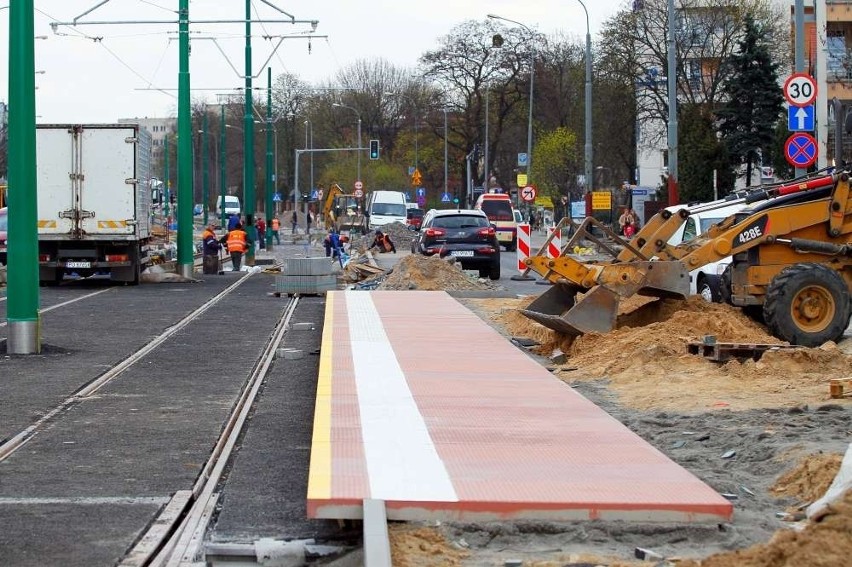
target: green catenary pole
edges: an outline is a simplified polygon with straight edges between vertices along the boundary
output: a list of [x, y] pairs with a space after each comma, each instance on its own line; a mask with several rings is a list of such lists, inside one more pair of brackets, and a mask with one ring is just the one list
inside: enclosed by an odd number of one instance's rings
[[[253, 243], [257, 241], [256, 229], [254, 225], [255, 200], [254, 143], [253, 101], [252, 86], [251, 26], [251, 0], [245, 0], [245, 17], [246, 21], [245, 40], [245, 102], [244, 125], [244, 201], [246, 224], [246, 231], [249, 238]], [[252, 244], [246, 255], [246, 266], [254, 266], [254, 244]]]
[[8, 188], [8, 237], [7, 258], [8, 264], [7, 317], [9, 325], [7, 348], [8, 354], [33, 354], [40, 353], [39, 283], [37, 217], [36, 149], [35, 129], [34, 12], [33, 0], [10, 1], [9, 16], [9, 79]]
[[226, 139], [225, 104], [220, 105], [220, 141], [219, 145], [220, 161], [220, 199], [219, 203], [220, 213], [220, 222], [223, 230], [227, 227], [225, 213], [224, 205], [226, 190]]
[[170, 178], [169, 155], [169, 137], [166, 133], [164, 137], [164, 189], [163, 196], [164, 202], [163, 211], [167, 225], [167, 231], [169, 222], [168, 218], [170, 213]]
[[179, 189], [177, 197], [178, 233], [178, 273], [185, 277], [192, 277], [194, 257], [193, 242], [193, 194], [192, 149], [189, 60], [189, 0], [179, 0], [179, 62], [178, 95], [178, 185]]
[[206, 228], [208, 224], [208, 212], [209, 190], [208, 151], [208, 118], [206, 106], [203, 117], [202, 162], [202, 174], [203, 194], [202, 198], [203, 218], [203, 224]]
[[272, 73], [271, 68], [268, 68], [267, 106], [266, 131], [266, 173], [265, 196], [265, 207], [266, 229], [265, 235], [259, 235], [259, 237], [265, 237], [266, 246], [268, 251], [272, 251], [272, 239], [271, 222], [273, 214], [273, 142], [272, 137], [273, 133], [272, 126]]

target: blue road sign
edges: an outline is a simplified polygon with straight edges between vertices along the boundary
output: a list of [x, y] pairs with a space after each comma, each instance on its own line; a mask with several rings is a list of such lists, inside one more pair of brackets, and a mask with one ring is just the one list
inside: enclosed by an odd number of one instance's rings
[[450, 195], [447, 193], [443, 193], [441, 200], [441, 202], [448, 203], [451, 201]]
[[280, 202], [282, 199], [282, 197], [280, 193], [275, 193], [273, 196], [273, 202]]
[[416, 193], [417, 197], [425, 197], [425, 188], [421, 187], [417, 188], [416, 189]]
[[409, 192], [407, 190], [405, 193], [404, 191], [405, 199], [408, 202], [412, 201], [411, 200], [411, 196]]
[[527, 153], [518, 153], [517, 164], [520, 167], [524, 167], [528, 166], [528, 159], [529, 157]]
[[815, 117], [814, 105], [800, 107], [792, 106], [788, 107], [788, 130], [793, 132], [806, 131], [814, 131]]
[[311, 199], [313, 200], [317, 200], [318, 198], [318, 192], [315, 190], [314, 189], [311, 193]]
[[812, 165], [816, 161], [818, 153], [817, 143], [814, 137], [809, 134], [802, 132], [792, 134], [786, 141], [784, 148], [785, 157], [790, 165], [797, 168], [806, 168]]
[[413, 175], [415, 171], [415, 167], [413, 166], [409, 166], [408, 169], [408, 176], [412, 176]]
[[418, 196], [417, 198], [417, 202], [420, 207], [421, 205], [421, 207], [425, 205], [425, 196]]

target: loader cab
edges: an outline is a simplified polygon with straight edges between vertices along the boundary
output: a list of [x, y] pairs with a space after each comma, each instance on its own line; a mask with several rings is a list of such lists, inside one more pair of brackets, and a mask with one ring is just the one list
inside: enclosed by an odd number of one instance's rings
[[[739, 214], [748, 207], [744, 202], [732, 205], [722, 206], [712, 208], [708, 205], [683, 205], [668, 207], [667, 210], [673, 213], [688, 207], [691, 211], [690, 215], [668, 241], [670, 245], [675, 246], [685, 243], [707, 232], [711, 226], [720, 222], [729, 216]], [[720, 302], [722, 299], [720, 283], [722, 274], [731, 262], [731, 257], [726, 257], [720, 261], [708, 264], [690, 272], [690, 293], [694, 295], [700, 295], [709, 302]]]

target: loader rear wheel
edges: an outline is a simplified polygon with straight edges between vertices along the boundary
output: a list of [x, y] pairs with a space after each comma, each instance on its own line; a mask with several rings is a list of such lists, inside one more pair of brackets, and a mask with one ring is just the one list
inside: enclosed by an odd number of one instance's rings
[[719, 290], [720, 302], [732, 305], [732, 264], [729, 264], [725, 269], [720, 277]]
[[838, 272], [822, 264], [812, 263], [799, 263], [784, 269], [772, 281], [768, 287], [763, 310], [765, 321], [774, 335], [793, 344], [810, 347], [816, 347], [827, 341], [840, 339], [848, 324], [850, 315], [850, 296], [847, 285]]

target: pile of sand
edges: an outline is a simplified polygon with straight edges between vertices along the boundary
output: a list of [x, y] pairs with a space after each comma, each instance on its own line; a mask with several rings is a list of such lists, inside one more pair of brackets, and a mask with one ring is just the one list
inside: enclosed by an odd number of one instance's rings
[[794, 468], [783, 475], [777, 481], [770, 491], [777, 497], [787, 497], [796, 499], [801, 503], [810, 503], [822, 497], [827, 491], [840, 469], [843, 455], [835, 453], [819, 453], [802, 457]]
[[395, 524], [390, 526], [389, 533], [391, 548], [392, 564], [397, 567], [458, 566], [462, 565], [464, 559], [469, 556], [469, 552], [451, 545], [438, 530], [424, 527], [419, 527], [409, 524]]
[[461, 267], [450, 259], [444, 259], [434, 256], [425, 256], [412, 254], [401, 259], [394, 268], [392, 272], [377, 289], [384, 290], [426, 290], [430, 291], [441, 290], [451, 291], [456, 290], [484, 290], [493, 289], [489, 284], [469, 276], [461, 270]]
[[677, 564], [681, 567], [766, 567], [811, 566], [840, 567], [849, 565], [852, 554], [852, 507], [852, 491], [848, 491], [842, 500], [832, 507], [831, 512], [818, 523], [811, 523], [801, 532], [785, 530], [777, 533], [769, 543], [756, 545], [746, 549], [714, 555], [701, 561], [685, 561]]
[[616, 330], [608, 333], [569, 337], [547, 329], [523, 316], [518, 310], [526, 307], [533, 299], [509, 300], [483, 300], [480, 306], [512, 336], [530, 338], [542, 344], [533, 350], [546, 357], [556, 349], [562, 350], [569, 358], [556, 375], [568, 382], [604, 378], [609, 380], [611, 390], [618, 394], [621, 403], [639, 409], [666, 409], [684, 411], [718, 408], [742, 409], [787, 406], [828, 401], [828, 379], [848, 377], [852, 365], [852, 358], [831, 342], [817, 349], [799, 348], [766, 352], [758, 362], [751, 360], [716, 363], [697, 355], [688, 354], [687, 343], [712, 334], [718, 342], [782, 344], [761, 325], [744, 315], [740, 309], [725, 304], [711, 304], [698, 297], [683, 300], [634, 298], [621, 302]]

